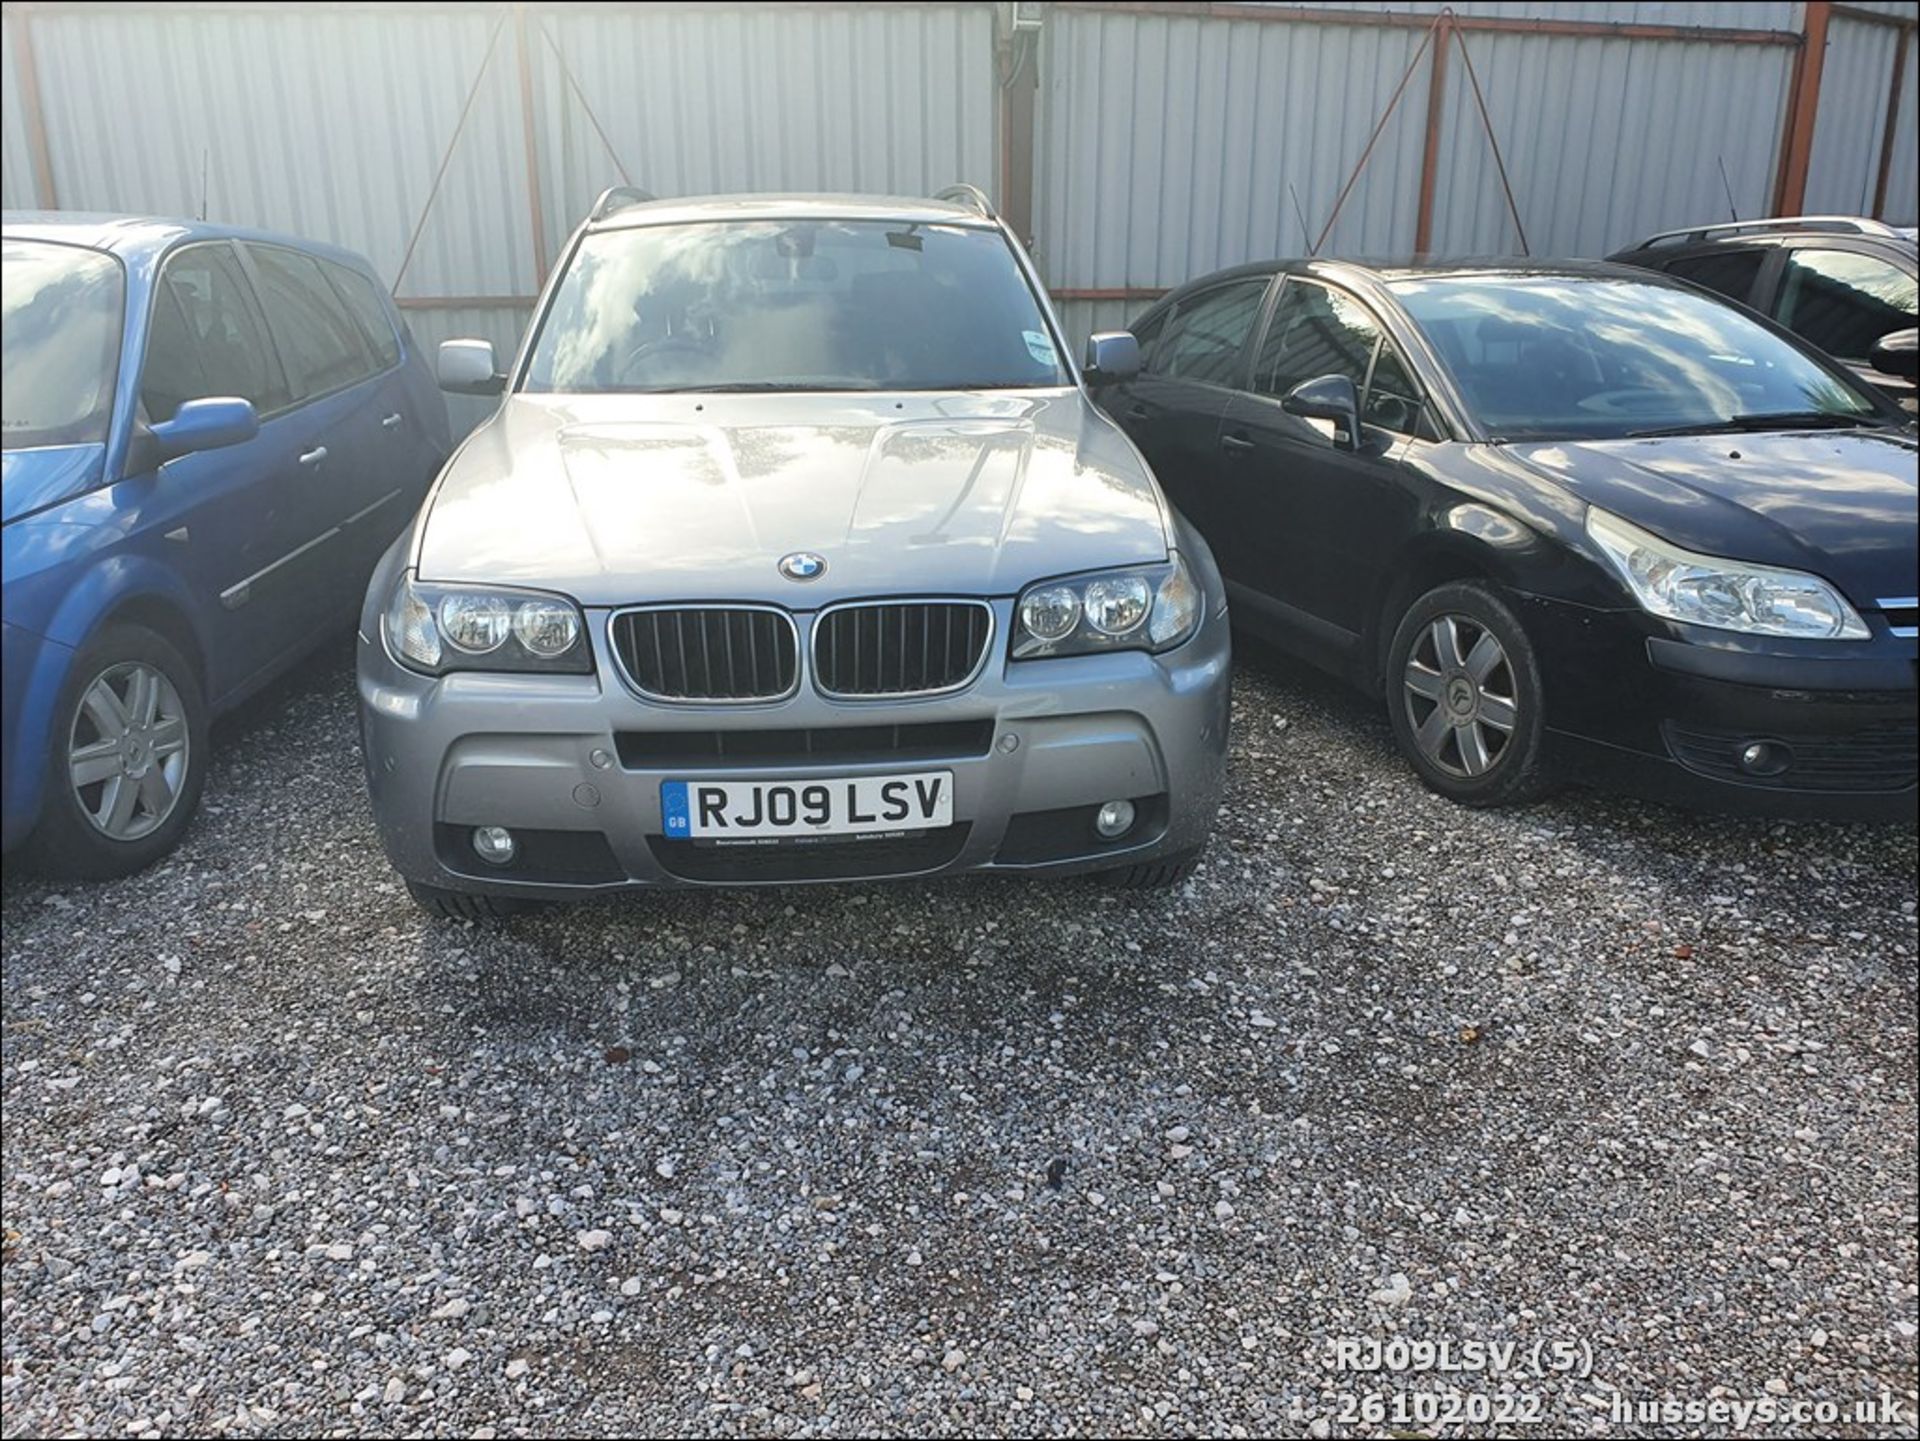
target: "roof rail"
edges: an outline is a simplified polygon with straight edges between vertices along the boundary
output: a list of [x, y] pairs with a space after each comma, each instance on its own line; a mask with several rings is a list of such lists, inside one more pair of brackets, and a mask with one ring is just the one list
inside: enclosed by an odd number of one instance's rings
[[988, 197], [979, 187], [969, 184], [956, 184], [938, 191], [932, 198], [938, 201], [963, 205], [990, 219], [998, 218]]
[[1687, 243], [1700, 239], [1777, 230], [1798, 230], [1819, 233], [1850, 233], [1891, 236], [1897, 234], [1894, 228], [1874, 219], [1846, 216], [1799, 216], [1712, 224], [1660, 232], [1640, 242], [1636, 249], [1648, 249], [1662, 244]]
[[635, 206], [652, 202], [657, 198], [652, 193], [635, 187], [622, 185], [609, 187], [601, 193], [592, 206], [588, 218], [590, 222], [599, 221], [619, 211]]

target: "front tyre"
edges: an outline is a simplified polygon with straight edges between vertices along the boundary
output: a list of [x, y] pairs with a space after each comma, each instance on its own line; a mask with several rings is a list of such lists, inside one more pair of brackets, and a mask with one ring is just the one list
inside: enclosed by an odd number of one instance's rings
[[50, 749], [47, 804], [31, 847], [35, 865], [46, 873], [64, 878], [103, 879], [134, 874], [172, 850], [192, 818], [203, 786], [209, 755], [208, 718], [197, 674], [182, 655], [163, 636], [139, 626], [125, 625], [105, 628], [77, 652], [59, 702]]
[[1476, 580], [1444, 583], [1418, 598], [1402, 617], [1390, 648], [1387, 682], [1391, 723], [1399, 747], [1429, 787], [1459, 804], [1493, 808], [1533, 800], [1551, 787], [1543, 755], [1543, 688], [1534, 650], [1518, 618], [1490, 584]]

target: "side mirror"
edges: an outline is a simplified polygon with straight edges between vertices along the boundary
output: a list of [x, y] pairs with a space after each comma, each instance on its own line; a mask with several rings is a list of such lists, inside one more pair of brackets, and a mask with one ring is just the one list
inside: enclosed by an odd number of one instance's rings
[[475, 395], [498, 395], [504, 390], [506, 377], [497, 371], [492, 342], [476, 339], [457, 339], [441, 342], [437, 357], [437, 377], [440, 388], [451, 393]]
[[1129, 331], [1094, 333], [1087, 341], [1082, 368], [1084, 377], [1089, 384], [1113, 384], [1130, 380], [1139, 374], [1141, 367], [1140, 349], [1136, 337]]
[[1332, 421], [1334, 428], [1334, 445], [1344, 449], [1356, 449], [1359, 444], [1359, 400], [1357, 390], [1349, 377], [1329, 374], [1302, 382], [1282, 399], [1282, 408], [1286, 413], [1304, 418]]
[[1869, 358], [1875, 370], [1910, 381], [1920, 380], [1920, 329], [1909, 328], [1882, 336], [1871, 348]]
[[245, 398], [213, 397], [189, 400], [181, 404], [170, 419], [148, 427], [148, 455], [155, 466], [187, 454], [240, 444], [255, 438], [259, 431], [259, 421], [254, 406]]

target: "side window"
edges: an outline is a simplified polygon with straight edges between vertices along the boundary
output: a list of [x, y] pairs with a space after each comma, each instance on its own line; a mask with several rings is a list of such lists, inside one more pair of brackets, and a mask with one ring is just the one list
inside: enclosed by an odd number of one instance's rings
[[312, 258], [280, 247], [254, 245], [249, 247], [258, 271], [262, 302], [284, 351], [296, 393], [303, 398], [331, 392], [372, 374], [377, 367], [356, 325]]
[[1382, 339], [1363, 398], [1362, 417], [1365, 422], [1397, 433], [1431, 439], [1436, 435], [1429, 424], [1418, 387], [1397, 348], [1389, 341]]
[[1312, 281], [1290, 278], [1281, 292], [1255, 364], [1254, 390], [1280, 399], [1302, 382], [1328, 375], [1345, 375], [1359, 389], [1365, 386], [1379, 330], [1371, 316], [1353, 298]]
[[372, 347], [379, 368], [385, 370], [399, 362], [400, 348], [385, 303], [372, 281], [358, 271], [326, 261], [319, 261], [320, 266], [357, 321]]
[[1234, 385], [1239, 354], [1254, 324], [1269, 283], [1265, 276], [1227, 284], [1181, 304], [1153, 350], [1153, 374], [1225, 386]]
[[1796, 249], [1787, 253], [1784, 275], [1774, 310], [1777, 321], [1836, 358], [1864, 360], [1874, 343], [1889, 332], [1915, 326], [1916, 278], [1876, 257], [1848, 252]]
[[1667, 273], [1740, 302], [1749, 302], [1767, 252], [1752, 248], [1715, 251], [1676, 260], [1666, 267]]
[[263, 416], [286, 406], [290, 396], [261, 320], [250, 299], [238, 262], [225, 244], [193, 245], [166, 260], [158, 280], [141, 381], [141, 402], [149, 422], [168, 421], [187, 400], [217, 396], [236, 396], [248, 399]]
[[1155, 347], [1173, 311], [1170, 307], [1131, 327], [1140, 348], [1142, 368], [1145, 372], [1152, 370]]

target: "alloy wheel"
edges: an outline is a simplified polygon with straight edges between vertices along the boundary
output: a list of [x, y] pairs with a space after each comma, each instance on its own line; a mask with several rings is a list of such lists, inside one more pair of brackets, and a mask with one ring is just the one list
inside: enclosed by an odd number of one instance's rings
[[137, 841], [164, 823], [177, 804], [188, 775], [190, 759], [186, 709], [177, 688], [159, 669], [139, 660], [110, 665], [83, 690], [71, 730], [68, 764], [69, 781], [78, 806], [95, 828], [114, 841]]
[[1403, 680], [1405, 703], [1416, 746], [1433, 765], [1453, 777], [1472, 779], [1486, 775], [1504, 756], [1519, 718], [1516, 684], [1509, 656], [1489, 628], [1469, 616], [1448, 612], [1430, 622], [1408, 654]]

